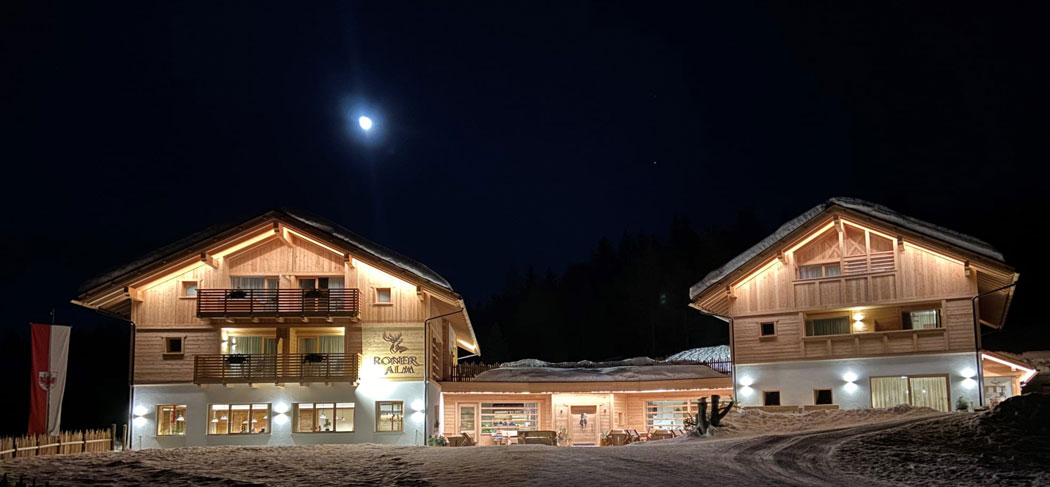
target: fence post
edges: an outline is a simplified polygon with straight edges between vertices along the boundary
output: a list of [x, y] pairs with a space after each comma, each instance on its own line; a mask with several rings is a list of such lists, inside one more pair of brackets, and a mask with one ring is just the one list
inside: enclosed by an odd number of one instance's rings
[[114, 451], [115, 449], [115, 443], [116, 423], [112, 424], [111, 425], [109, 438], [110, 440], [110, 448], [109, 446], [110, 451]]

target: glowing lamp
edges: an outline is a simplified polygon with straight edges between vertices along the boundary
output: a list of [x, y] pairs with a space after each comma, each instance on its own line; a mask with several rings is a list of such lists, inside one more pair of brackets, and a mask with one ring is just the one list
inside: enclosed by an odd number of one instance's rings
[[147, 411], [145, 407], [141, 405], [137, 405], [133, 410], [133, 414], [137, 417], [142, 417], [146, 415]]
[[754, 384], [754, 381], [752, 377], [748, 376], [740, 377], [739, 384], [744, 387], [749, 387]]
[[367, 131], [373, 127], [373, 123], [372, 119], [366, 116], [362, 116], [358, 118], [358, 123], [361, 129]]
[[844, 374], [843, 379], [844, 380], [849, 383], [855, 383], [858, 378], [858, 377], [855, 373], [851, 372], [846, 372], [848, 373]]
[[425, 407], [425, 406], [424, 402], [420, 399], [416, 399], [411, 403], [411, 407], [413, 411], [422, 411]]

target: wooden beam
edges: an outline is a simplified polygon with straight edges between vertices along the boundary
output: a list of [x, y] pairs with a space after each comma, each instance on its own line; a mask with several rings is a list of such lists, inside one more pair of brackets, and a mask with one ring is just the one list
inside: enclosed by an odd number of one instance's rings
[[282, 243], [290, 247], [293, 246], [283, 226], [280, 225], [280, 223], [275, 221], [273, 224], [273, 230], [276, 236], [280, 239]]
[[139, 302], [143, 301], [141, 292], [139, 289], [129, 286], [125, 286], [123, 290], [125, 296], [129, 298], [134, 301], [139, 301]]
[[219, 267], [219, 263], [217, 259], [210, 255], [206, 252], [201, 252], [200, 256], [200, 260], [211, 267], [216, 269]]

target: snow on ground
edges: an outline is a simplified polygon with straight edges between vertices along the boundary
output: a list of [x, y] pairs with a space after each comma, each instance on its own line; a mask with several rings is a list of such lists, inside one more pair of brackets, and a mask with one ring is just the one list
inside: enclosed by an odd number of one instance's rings
[[[771, 485], [923, 485], [1029, 485], [1050, 482], [1049, 466], [1038, 461], [1049, 456], [1045, 397], [1008, 402], [989, 413], [936, 413], [918, 408], [896, 408], [892, 410], [823, 411], [801, 415], [748, 412], [729, 416], [726, 429], [712, 438], [658, 441], [631, 447], [559, 448], [535, 445], [461, 448], [411, 447], [372, 444], [287, 447], [217, 447], [88, 454], [0, 461], [0, 472], [51, 482], [52, 487], [89, 484], [170, 486], [213, 485], [234, 486], [453, 485], [459, 487], [478, 485], [595, 485], [600, 486], [700, 484]], [[1003, 450], [1004, 441], [1018, 446]]]
[[[899, 482], [908, 482], [918, 478], [929, 478], [931, 485], [956, 485], [970, 483], [1005, 485], [1050, 485], [1050, 394], [1028, 394], [1007, 399], [993, 410], [975, 414], [953, 414], [939, 420], [922, 422], [903, 428], [890, 429], [854, 438], [844, 443], [834, 455], [851, 472], [863, 475], [879, 475]], [[867, 458], [863, 463], [850, 460], [859, 457]]]

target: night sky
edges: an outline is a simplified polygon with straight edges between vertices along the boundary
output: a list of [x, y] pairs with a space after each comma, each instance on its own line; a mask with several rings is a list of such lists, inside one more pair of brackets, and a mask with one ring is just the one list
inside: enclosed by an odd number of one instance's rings
[[[427, 264], [448, 279], [469, 303], [482, 303], [501, 290], [509, 272], [529, 268], [557, 273], [587, 258], [600, 238], [639, 232], [664, 235], [675, 217], [687, 218], [694, 229], [734, 225], [742, 211], [755, 215], [765, 232], [831, 196], [856, 196], [986, 240], [1001, 250], [1022, 275], [1006, 331], [986, 337], [986, 347], [1013, 350], [1050, 348], [1050, 337], [1036, 304], [1047, 291], [1039, 230], [1046, 220], [1048, 183], [1041, 173], [1047, 158], [1047, 6], [900, 3], [772, 5], [735, 2], [672, 4], [554, 3], [249, 2], [13, 2], [0, 5], [0, 110], [5, 216], [0, 246], [5, 256], [2, 345], [5, 387], [18, 392], [26, 386], [28, 322], [56, 319], [82, 330], [127, 326], [68, 305], [82, 281], [211, 224], [246, 218], [280, 205], [312, 211]], [[126, 367], [126, 343], [112, 342], [105, 353], [74, 350], [75, 365]], [[355, 124], [362, 113], [376, 120], [366, 137]], [[23, 413], [16, 411], [2, 429], [21, 430]], [[116, 376], [109, 387], [119, 390], [126, 377]]]

